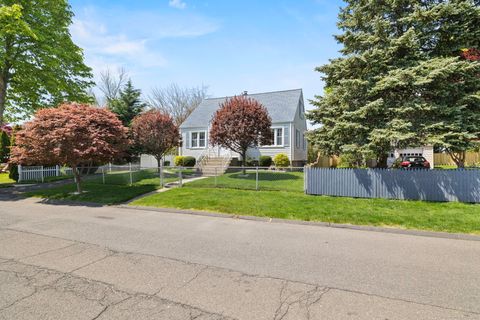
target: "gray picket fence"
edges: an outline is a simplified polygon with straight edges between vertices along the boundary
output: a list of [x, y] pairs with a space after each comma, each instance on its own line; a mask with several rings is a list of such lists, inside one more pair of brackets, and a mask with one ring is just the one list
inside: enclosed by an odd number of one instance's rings
[[384, 169], [340, 169], [318, 168], [305, 168], [305, 193], [312, 195], [323, 195], [360, 198], [378, 198], [408, 200], [419, 200], [444, 202], [455, 201], [473, 203], [480, 203], [480, 169], [440, 170], [406, 170]]

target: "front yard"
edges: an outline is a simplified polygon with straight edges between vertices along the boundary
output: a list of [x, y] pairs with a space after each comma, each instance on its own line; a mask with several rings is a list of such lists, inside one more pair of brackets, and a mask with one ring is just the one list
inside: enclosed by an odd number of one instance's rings
[[[175, 188], [167, 192], [151, 195], [133, 202], [132, 205], [168, 208], [201, 210], [232, 214], [297, 220], [380, 226], [460, 233], [480, 234], [480, 206], [461, 203], [441, 203], [376, 199], [360, 199], [304, 195], [303, 190], [303, 172], [274, 172], [264, 171], [259, 173], [259, 186], [260, 191], [256, 191], [255, 172], [249, 172], [248, 176], [243, 176], [241, 172], [232, 172], [216, 178], [212, 177], [190, 182], [182, 188]], [[26, 195], [44, 198], [91, 202], [109, 205], [122, 203], [159, 188], [159, 180], [157, 171], [144, 171], [133, 174], [134, 184], [129, 186], [130, 174], [123, 171], [106, 175], [104, 185], [102, 175], [83, 182], [85, 193], [78, 195], [73, 194], [76, 185], [62, 186], [47, 190], [34, 191]], [[172, 171], [165, 174], [165, 182], [173, 182], [178, 180], [178, 173]], [[184, 172], [186, 177], [194, 172]]]
[[222, 213], [297, 220], [380, 226], [458, 233], [480, 234], [480, 205], [474, 205], [459, 203], [441, 203], [376, 199], [360, 199], [319, 196], [310, 196], [297, 192], [275, 191], [257, 191], [226, 189], [202, 188], [187, 186], [183, 188], [174, 189], [167, 192], [153, 195], [134, 201], [131, 205], [211, 211]]

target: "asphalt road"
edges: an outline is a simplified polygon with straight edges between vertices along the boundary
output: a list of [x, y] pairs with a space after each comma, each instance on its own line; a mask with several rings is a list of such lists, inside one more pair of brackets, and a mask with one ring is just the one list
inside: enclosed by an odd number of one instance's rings
[[480, 242], [312, 226], [261, 222], [117, 208], [51, 204], [32, 199], [14, 200], [0, 197], [0, 319], [285, 319], [480, 319]]

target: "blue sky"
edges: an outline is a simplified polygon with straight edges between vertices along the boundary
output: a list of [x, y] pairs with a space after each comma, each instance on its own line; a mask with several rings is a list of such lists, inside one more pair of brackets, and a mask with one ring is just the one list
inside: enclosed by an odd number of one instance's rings
[[332, 35], [337, 33], [336, 20], [339, 8], [343, 3], [339, 0], [221, 0], [214, 1], [208, 0], [70, 0], [75, 16], [71, 31], [75, 42], [85, 50], [86, 63], [93, 68], [96, 75], [106, 68], [113, 70], [123, 67], [127, 70], [135, 85], [147, 95], [153, 87], [162, 87], [174, 82], [184, 87], [207, 85], [211, 96], [235, 95], [247, 89], [250, 93], [303, 88], [306, 100], [322, 92], [323, 84], [314, 68], [337, 56], [339, 48]]

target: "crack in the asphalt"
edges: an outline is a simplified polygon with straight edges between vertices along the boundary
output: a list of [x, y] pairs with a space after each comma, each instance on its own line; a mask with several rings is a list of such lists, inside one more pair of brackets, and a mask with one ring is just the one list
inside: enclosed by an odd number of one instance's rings
[[[397, 301], [436, 308], [453, 311], [467, 313], [475, 315], [480, 315], [480, 312], [469, 310], [465, 310], [426, 303], [414, 301], [406, 299], [392, 297], [371, 293], [348, 289], [330, 286], [324, 286], [313, 283], [311, 283], [295, 280], [290, 280], [278, 277], [262, 275], [260, 274], [248, 274], [241, 271], [223, 267], [220, 267], [196, 263], [180, 259], [151, 254], [116, 250], [108, 248], [107, 250], [112, 253], [112, 254], [75, 269], [72, 272], [79, 270], [116, 254], [129, 255], [138, 255], [154, 257], [183, 263], [187, 265], [196, 266], [202, 266], [206, 269], [211, 268], [232, 272], [235, 272], [243, 276], [251, 278], [277, 280], [317, 287], [324, 287], [327, 291], [336, 290], [356, 294], [364, 295], [372, 297], [376, 297], [393, 301]], [[0, 228], [0, 230], [6, 230], [14, 232], [30, 234], [45, 237], [70, 241], [91, 246], [100, 247], [99, 245], [77, 240], [66, 239], [61, 237], [41, 234], [29, 231], [13, 229], [14, 228]], [[8, 261], [0, 263], [1, 265], [9, 261], [17, 262], [13, 259], [8, 259]], [[96, 282], [108, 285], [110, 284], [100, 281]], [[77, 277], [87, 280], [89, 279], [78, 276]], [[179, 303], [171, 301], [177, 305]], [[37, 267], [39, 266], [32, 265], [31, 266]], [[215, 314], [221, 316], [221, 314]]]
[[[114, 287], [114, 285], [100, 281], [90, 279], [66, 272], [62, 272], [43, 267], [28, 264], [18, 261], [12, 261], [12, 267], [19, 266], [25, 266], [38, 270], [32, 275], [26, 275], [19, 271], [11, 270], [0, 270], [0, 272], [9, 273], [13, 274], [17, 277], [26, 280], [27, 284], [34, 286], [33, 287], [34, 292], [16, 300], [4, 307], [0, 308], [0, 311], [5, 310], [24, 300], [29, 298], [39, 292], [49, 290], [68, 292], [89, 301], [96, 302], [104, 308], [91, 320], [99, 319], [102, 314], [112, 307], [133, 298], [145, 299], [146, 298], [177, 306], [188, 311], [194, 310], [198, 311], [202, 315], [218, 316], [224, 318], [232, 319], [234, 318], [224, 316], [215, 312], [204, 310], [200, 308], [183, 303], [162, 298], [152, 294], [122, 290]], [[100, 298], [91, 298], [80, 288], [71, 288], [63, 287], [58, 283], [63, 280], [68, 281], [69, 279], [81, 281], [84, 284], [95, 284], [103, 286], [103, 296]], [[60, 277], [47, 284], [37, 285], [31, 284], [31, 281], [38, 280], [34, 278], [43, 272], [49, 275], [57, 275]], [[104, 291], [111, 290], [113, 294], [125, 295], [125, 298], [109, 303], [105, 303], [106, 295]]]

